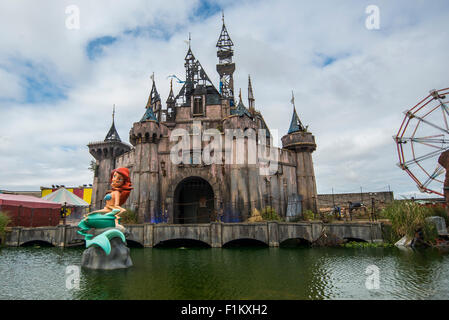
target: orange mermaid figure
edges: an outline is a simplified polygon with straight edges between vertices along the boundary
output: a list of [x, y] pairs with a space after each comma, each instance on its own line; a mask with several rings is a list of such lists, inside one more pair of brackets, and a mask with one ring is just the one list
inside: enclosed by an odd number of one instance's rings
[[121, 167], [116, 169], [111, 172], [111, 190], [108, 190], [106, 195], [104, 199], [106, 201], [106, 205], [103, 209], [91, 212], [85, 215], [86, 219], [90, 214], [97, 213], [108, 213], [114, 211], [113, 215], [116, 217], [115, 222], [116, 229], [119, 225], [119, 219], [121, 214], [127, 210], [121, 207], [127, 200], [132, 189], [129, 170], [128, 168]]

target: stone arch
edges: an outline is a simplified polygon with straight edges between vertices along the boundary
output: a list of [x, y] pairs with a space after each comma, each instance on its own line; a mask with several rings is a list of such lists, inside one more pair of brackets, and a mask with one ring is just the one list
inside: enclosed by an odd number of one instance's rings
[[168, 211], [169, 215], [169, 222], [173, 223], [174, 206], [175, 196], [176, 187], [184, 180], [191, 177], [197, 177], [207, 181], [212, 188], [214, 196], [214, 206], [215, 210], [221, 210], [222, 204], [222, 196], [220, 191], [220, 187], [218, 183], [215, 179], [211, 179], [209, 173], [204, 172], [200, 169], [191, 168], [182, 175], [174, 178], [170, 181], [166, 195], [166, 207]]
[[342, 239], [346, 240], [344, 241], [347, 242], [369, 242], [369, 240], [364, 239], [360, 238], [346, 237]]
[[280, 247], [290, 247], [305, 246], [309, 246], [313, 243], [309, 240], [301, 237], [298, 237], [294, 238], [289, 238], [285, 239], [281, 242], [279, 244]]
[[52, 247], [54, 246], [53, 243], [50, 242], [45, 240], [39, 239], [30, 239], [20, 244], [20, 247], [32, 246], [33, 245], [45, 246]]
[[175, 239], [171, 239], [160, 241], [154, 245], [155, 248], [176, 247], [205, 247], [210, 248], [211, 246], [210, 244], [204, 241], [196, 239], [190, 238], [173, 238]]
[[262, 247], [268, 247], [268, 244], [264, 241], [258, 239], [250, 238], [239, 238], [231, 240], [223, 244], [222, 248], [228, 248], [244, 246], [245, 247], [249, 246]]
[[211, 221], [215, 208], [215, 199], [212, 187], [208, 181], [202, 178], [193, 176], [184, 179], [176, 186], [174, 194], [173, 219], [173, 223], [180, 224], [203, 223], [208, 223]]
[[128, 247], [137, 248], [144, 248], [144, 245], [140, 242], [135, 240], [127, 239], [126, 238], [126, 242]]

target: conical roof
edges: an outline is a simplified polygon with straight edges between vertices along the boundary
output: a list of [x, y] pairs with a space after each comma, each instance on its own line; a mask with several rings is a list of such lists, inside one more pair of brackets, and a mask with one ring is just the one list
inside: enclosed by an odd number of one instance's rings
[[151, 77], [152, 81], [152, 86], [151, 90], [147, 103], [146, 108], [149, 108], [150, 106], [154, 108], [155, 103], [159, 102], [161, 101], [160, 96], [157, 90], [155, 83], [154, 76], [154, 72]]
[[106, 136], [105, 141], [121, 141], [121, 140], [117, 131], [115, 127], [114, 121], [113, 121], [112, 125], [109, 131]]
[[308, 130], [304, 127], [299, 118], [296, 111], [295, 102], [293, 91], [292, 90], [292, 95], [291, 102], [293, 106], [293, 113], [292, 118], [289, 129], [288, 134], [301, 131], [303, 131], [304, 132]]
[[218, 40], [216, 46], [217, 47], [222, 50], [231, 50], [231, 48], [233, 45], [233, 43], [225, 26], [224, 21], [223, 22], [222, 29]]
[[295, 108], [294, 107], [293, 114], [288, 134], [300, 131], [306, 131], [306, 130], [302, 124], [298, 116]]
[[112, 119], [112, 124], [110, 129], [106, 136], [105, 140], [104, 140], [105, 142], [110, 141], [117, 141], [121, 142], [121, 140], [117, 131], [115, 127], [115, 120], [114, 122], [115, 116], [115, 104], [113, 108]]
[[62, 187], [57, 190], [56, 191], [51, 193], [44, 197], [42, 199], [70, 207], [88, 207], [89, 205], [88, 203], [76, 195], [66, 189]]

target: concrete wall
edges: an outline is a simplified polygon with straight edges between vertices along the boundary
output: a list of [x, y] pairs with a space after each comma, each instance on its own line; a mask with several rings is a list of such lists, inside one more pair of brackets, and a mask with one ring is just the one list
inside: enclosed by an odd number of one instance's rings
[[348, 206], [348, 202], [350, 201], [354, 203], [357, 202], [363, 202], [367, 206], [371, 206], [371, 199], [374, 198], [376, 202], [376, 207], [384, 205], [391, 203], [394, 199], [393, 192], [377, 192], [373, 193], [367, 192], [361, 193], [357, 193], [331, 194], [322, 194], [318, 195], [319, 208], [328, 208], [332, 207], [334, 202], [333, 197], [335, 200], [335, 204], [340, 207], [347, 208]]

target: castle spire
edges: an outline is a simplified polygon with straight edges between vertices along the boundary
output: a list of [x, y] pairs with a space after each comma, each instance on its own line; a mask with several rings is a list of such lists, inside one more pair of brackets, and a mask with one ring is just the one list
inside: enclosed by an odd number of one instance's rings
[[250, 75], [248, 75], [248, 103], [249, 110], [253, 113], [255, 110], [255, 100], [253, 92], [251, 80]]
[[104, 141], [106, 142], [109, 141], [117, 141], [121, 142], [121, 140], [117, 131], [115, 127], [115, 105], [114, 103], [113, 108], [112, 119], [112, 123], [111, 127], [106, 136]]
[[175, 99], [173, 91], [173, 78], [171, 78], [170, 85], [170, 90], [169, 95], [166, 102], [167, 104], [168, 105], [175, 102]]
[[249, 118], [251, 118], [253, 117], [251, 113], [248, 110], [243, 103], [242, 98], [241, 88], [240, 87], [239, 98], [239, 102], [237, 106], [232, 108], [231, 109], [230, 113], [232, 114], [230, 115], [237, 115], [240, 117], [246, 114]]
[[[143, 116], [140, 121], [140, 122], [149, 121], [154, 121], [159, 122], [160, 118], [161, 104], [161, 99], [156, 87], [155, 82], [154, 71], [150, 77], [152, 81], [152, 88], [146, 106], [146, 110]], [[156, 112], [158, 116], [155, 115]]]
[[216, 67], [220, 77], [220, 94], [225, 98], [229, 99], [231, 107], [234, 105], [234, 89], [233, 74], [235, 70], [235, 65], [232, 60], [233, 54], [233, 43], [226, 28], [224, 20], [224, 11], [222, 14], [222, 29], [218, 40], [216, 46], [218, 48], [217, 53], [217, 57], [219, 58], [219, 62]]
[[113, 124], [114, 123], [115, 109], [115, 104], [113, 104], [113, 108], [112, 119]]
[[289, 129], [288, 134], [300, 131], [305, 132], [307, 131], [307, 128], [303, 126], [297, 114], [294, 99], [294, 95], [292, 90], [292, 98], [290, 102], [292, 103], [293, 109], [293, 114]]
[[226, 28], [224, 20], [224, 11], [222, 14], [222, 29], [218, 40], [216, 45], [220, 52], [221, 51], [232, 51], [233, 43]]
[[190, 34], [189, 37], [189, 48], [185, 58], [186, 78], [185, 84], [181, 90], [187, 99], [185, 100], [189, 102], [189, 98], [193, 93], [193, 92], [198, 85], [205, 87], [207, 86], [211, 86], [215, 88], [212, 83], [198, 59], [196, 59], [191, 49], [190, 44]]
[[147, 108], [149, 108], [151, 106], [153, 109], [153, 111], [156, 111], [156, 103], [161, 101], [160, 96], [158, 92], [156, 87], [155, 82], [154, 71], [150, 77], [152, 81], [152, 88], [149, 97], [146, 107]]

